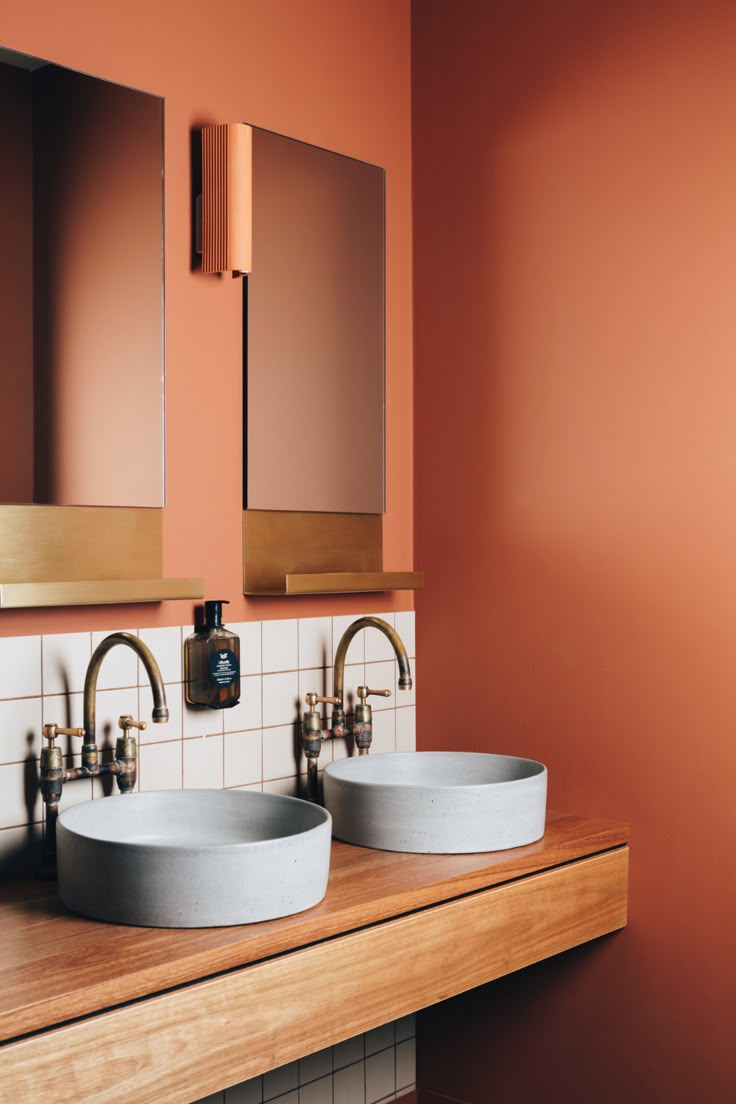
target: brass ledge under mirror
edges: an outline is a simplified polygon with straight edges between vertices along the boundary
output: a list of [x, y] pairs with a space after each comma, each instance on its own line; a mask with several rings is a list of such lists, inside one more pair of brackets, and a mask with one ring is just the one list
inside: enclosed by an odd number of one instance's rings
[[246, 510], [243, 517], [244, 569], [244, 592], [247, 596], [270, 595], [282, 596], [333, 593], [379, 592], [402, 589], [421, 589], [424, 584], [423, 571], [383, 571], [383, 517], [379, 514], [353, 514], [286, 511]]
[[162, 579], [162, 510], [132, 507], [73, 507], [2, 505], [0, 509], [0, 609], [77, 605], [157, 602], [162, 600], [203, 598], [204, 578]]

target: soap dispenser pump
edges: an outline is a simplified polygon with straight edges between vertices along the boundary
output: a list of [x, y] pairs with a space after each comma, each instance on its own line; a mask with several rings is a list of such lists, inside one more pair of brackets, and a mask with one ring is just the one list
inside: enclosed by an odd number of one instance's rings
[[233, 707], [238, 703], [240, 696], [240, 653], [239, 636], [222, 625], [222, 604], [228, 604], [226, 600], [205, 601], [205, 624], [188, 637], [185, 643], [185, 697], [188, 704], [216, 709]]

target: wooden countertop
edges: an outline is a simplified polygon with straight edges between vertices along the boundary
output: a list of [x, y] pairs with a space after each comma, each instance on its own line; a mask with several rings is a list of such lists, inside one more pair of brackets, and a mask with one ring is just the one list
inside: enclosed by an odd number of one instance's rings
[[469, 855], [420, 855], [370, 850], [333, 841], [331, 871], [326, 897], [318, 906], [294, 916], [245, 926], [183, 930], [142, 928], [100, 923], [73, 915], [60, 903], [55, 885], [30, 881], [3, 888], [0, 909], [0, 1042], [250, 964], [354, 930], [626, 844], [630, 833], [626, 823], [550, 813], [544, 838], [534, 844], [508, 851]]

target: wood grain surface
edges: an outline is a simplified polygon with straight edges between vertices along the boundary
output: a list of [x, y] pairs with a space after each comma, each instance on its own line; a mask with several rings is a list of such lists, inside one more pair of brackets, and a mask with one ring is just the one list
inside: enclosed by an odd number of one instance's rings
[[55, 887], [35, 882], [2, 886], [0, 895], [0, 1040], [5, 1040], [217, 974], [426, 907], [622, 845], [629, 839], [626, 823], [550, 813], [544, 838], [533, 845], [502, 852], [458, 856], [414, 855], [370, 850], [333, 841], [331, 874], [326, 897], [319, 905], [294, 917], [237, 927], [180, 930], [137, 928], [102, 923], [74, 916], [59, 902]]
[[553, 955], [621, 927], [626, 924], [628, 848], [623, 847], [508, 882], [141, 1001], [9, 1044], [0, 1053], [3, 1083], [11, 1089], [14, 1104], [30, 1104], [55, 1098], [62, 1070], [64, 1098], [79, 1104], [184, 1104]]

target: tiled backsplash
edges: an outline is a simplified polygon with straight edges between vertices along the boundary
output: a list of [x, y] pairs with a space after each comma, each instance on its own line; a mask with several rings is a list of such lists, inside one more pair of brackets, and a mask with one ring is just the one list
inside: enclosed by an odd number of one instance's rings
[[200, 1100], [197, 1104], [317, 1104], [385, 1104], [405, 1095], [415, 1086], [415, 1016], [409, 1016], [316, 1053], [266, 1074]]
[[[299, 742], [299, 723], [307, 691], [331, 695], [333, 654], [344, 630], [359, 614], [351, 616], [227, 624], [241, 637], [241, 701], [227, 711], [186, 707], [183, 696], [183, 642], [192, 627], [129, 629], [151, 648], [164, 678], [170, 714], [168, 725], [150, 724], [152, 696], [145, 672], [131, 648], [116, 647], [105, 657], [99, 673], [97, 701], [97, 743], [113, 752], [119, 715], [129, 713], [149, 724], [139, 735], [138, 789], [187, 788], [253, 788], [296, 795], [307, 770]], [[39, 863], [43, 808], [38, 786], [42, 725], [52, 721], [64, 727], [81, 727], [83, 680], [92, 651], [107, 632], [83, 633], [0, 639], [0, 879], [33, 871]], [[413, 1018], [406, 1018], [208, 1098], [214, 1104], [260, 1104], [261, 1100], [282, 1104], [373, 1104], [394, 1099], [414, 1086]], [[349, 646], [345, 671], [346, 704], [350, 711], [358, 684], [393, 691], [390, 699], [372, 698], [374, 752], [415, 749], [415, 691], [397, 691], [397, 667], [391, 646], [380, 631], [359, 632]], [[60, 807], [106, 795], [115, 784], [109, 778], [73, 781], [64, 788]], [[379, 614], [397, 629], [408, 651], [416, 685], [414, 613]], [[344, 740], [327, 740], [319, 764], [349, 753]], [[68, 765], [79, 765], [79, 743], [72, 737], [61, 738]]]

